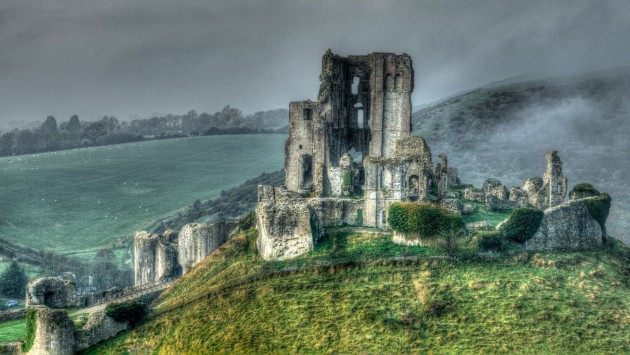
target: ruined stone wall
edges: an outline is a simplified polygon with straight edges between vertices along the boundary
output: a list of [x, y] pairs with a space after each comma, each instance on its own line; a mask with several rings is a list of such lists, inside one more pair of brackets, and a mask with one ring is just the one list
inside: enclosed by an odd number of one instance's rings
[[74, 283], [69, 281], [53, 277], [41, 277], [28, 283], [26, 290], [26, 307], [37, 306], [45, 306], [55, 308], [61, 308], [76, 306], [76, 297], [75, 299], [76, 288]]
[[281, 260], [290, 259], [307, 253], [313, 250], [319, 233], [318, 226], [316, 226], [317, 218], [312, 208], [302, 201], [296, 199], [294, 201], [282, 203], [269, 203], [265, 202], [259, 203], [256, 209], [257, 225], [259, 233], [257, 244], [258, 250], [261, 256], [266, 260]]
[[218, 222], [210, 225], [194, 223], [185, 225], [179, 233], [178, 258], [179, 263], [182, 267], [184, 274], [188, 272], [197, 264], [202, 261], [213, 251], [226, 242], [229, 235], [235, 228], [235, 224], [228, 222]]
[[543, 177], [543, 188], [545, 195], [545, 208], [555, 206], [563, 203], [567, 192], [567, 178], [562, 175], [562, 162], [559, 157], [557, 151], [549, 151], [546, 155], [547, 169]]
[[320, 116], [319, 104], [308, 101], [291, 102], [289, 106], [289, 136], [285, 145], [285, 185], [289, 191], [302, 192], [323, 191], [323, 180], [324, 152], [323, 145], [320, 141], [324, 140], [323, 122]]
[[526, 250], [549, 250], [564, 251], [585, 250], [597, 248], [601, 246], [603, 242], [602, 230], [599, 224], [590, 214], [586, 206], [585, 199], [569, 201], [545, 210], [543, 220], [538, 230], [532, 238], [525, 242], [525, 246]]
[[121, 322], [116, 321], [111, 317], [106, 315], [104, 309], [90, 314], [87, 322], [82, 328], [75, 331], [75, 338], [74, 351], [80, 351], [85, 350], [91, 346], [108, 339], [123, 331], [128, 329], [129, 325], [127, 321]]
[[74, 354], [75, 334], [74, 324], [65, 310], [59, 309], [53, 309], [42, 307], [36, 307], [36, 331], [33, 345], [27, 354], [46, 355], [52, 354], [55, 355], [66, 355]]
[[134, 238], [134, 285], [139, 286], [152, 283], [178, 275], [180, 271], [179, 263], [177, 261], [177, 235], [172, 231], [167, 231], [162, 235], [151, 233], [144, 231], [136, 231]]

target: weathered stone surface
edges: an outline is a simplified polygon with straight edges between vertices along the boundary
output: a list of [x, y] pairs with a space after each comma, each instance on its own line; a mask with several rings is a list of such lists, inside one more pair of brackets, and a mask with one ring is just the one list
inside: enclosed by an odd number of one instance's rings
[[18, 355], [23, 354], [23, 353], [21, 349], [22, 343], [20, 342], [12, 342], [8, 343], [0, 343], [0, 354], [7, 355]]
[[464, 203], [462, 209], [462, 214], [465, 215], [473, 214], [476, 210], [477, 209], [475, 205], [472, 203]]
[[464, 199], [472, 201], [480, 202], [485, 203], [485, 195], [484, 191], [469, 187], [464, 189]]
[[559, 157], [557, 151], [550, 151], [546, 153], [547, 169], [543, 177], [543, 183], [544, 181], [543, 189], [545, 192], [545, 208], [555, 206], [563, 203], [567, 192], [567, 185], [568, 183], [567, 178], [562, 175], [562, 162]]
[[45, 306], [53, 308], [62, 308], [75, 306], [76, 302], [75, 296], [76, 290], [75, 284], [71, 282], [52, 277], [41, 277], [28, 283], [26, 293], [26, 306]]
[[440, 201], [440, 206], [445, 209], [455, 214], [462, 214], [463, 210], [463, 206], [461, 202], [457, 199], [444, 199]]
[[110, 338], [122, 331], [128, 329], [128, 322], [118, 322], [105, 314], [104, 309], [90, 314], [88, 320], [83, 328], [76, 330], [75, 335], [75, 343], [74, 347], [75, 351], [82, 351], [93, 345]]
[[259, 235], [257, 243], [259, 253], [266, 260], [283, 260], [293, 258], [307, 253], [313, 250], [318, 233], [317, 218], [311, 208], [305, 203], [297, 201], [290, 203], [271, 204], [269, 203], [259, 203], [256, 210], [257, 224]]
[[591, 217], [585, 204], [585, 199], [580, 199], [567, 202], [557, 206], [545, 210], [543, 220], [540, 227], [533, 237], [525, 243], [526, 250], [557, 250], [564, 251], [593, 249], [601, 246], [603, 241], [602, 232], [601, 228], [597, 221]]
[[134, 260], [134, 266], [135, 286], [139, 286], [156, 282], [161, 280], [179, 275], [180, 271], [179, 263], [177, 261], [177, 238], [174, 231], [167, 231], [168, 233], [164, 235], [154, 234], [143, 231], [136, 231], [134, 238], [134, 249], [135, 253]]
[[197, 264], [203, 260], [213, 251], [226, 242], [230, 233], [234, 228], [234, 224], [226, 222], [218, 222], [210, 225], [202, 224], [188, 224], [183, 227], [179, 234], [178, 257], [179, 264], [182, 266], [184, 274], [188, 272]]
[[42, 307], [35, 308], [37, 313], [36, 318], [36, 332], [33, 345], [28, 354], [45, 355], [67, 355], [74, 354], [74, 347], [75, 341], [74, 330], [75, 332], [74, 324], [67, 314], [66, 310], [57, 309], [53, 309]]

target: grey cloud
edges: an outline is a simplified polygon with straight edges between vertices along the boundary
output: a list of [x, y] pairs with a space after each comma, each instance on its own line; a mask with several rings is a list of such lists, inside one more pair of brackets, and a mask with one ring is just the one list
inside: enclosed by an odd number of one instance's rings
[[25, 121], [40, 120], [51, 113], [63, 120], [75, 113], [88, 120], [112, 114], [124, 119], [131, 114], [145, 115], [155, 112], [215, 111], [228, 104], [250, 111], [287, 106], [287, 101], [316, 97], [321, 56], [327, 48], [344, 55], [383, 51], [406, 52], [413, 56], [416, 73], [415, 104], [432, 101], [447, 95], [532, 70], [574, 71], [626, 64], [630, 54], [630, 47], [625, 45], [626, 34], [630, 32], [630, 5], [624, 1], [420, 1], [403, 0], [389, 1], [246, 1], [127, 1], [23, 0], [4, 2], [0, 9], [0, 121], [20, 120]]

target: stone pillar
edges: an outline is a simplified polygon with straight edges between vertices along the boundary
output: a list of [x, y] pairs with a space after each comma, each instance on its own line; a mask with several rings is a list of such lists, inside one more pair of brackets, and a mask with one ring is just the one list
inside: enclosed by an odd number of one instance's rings
[[75, 341], [74, 330], [75, 332], [74, 324], [67, 314], [66, 310], [56, 309], [51, 309], [43, 307], [36, 307], [36, 331], [33, 345], [27, 354], [66, 355], [74, 354], [74, 345]]
[[188, 272], [197, 264], [202, 261], [213, 251], [225, 243], [234, 226], [233, 224], [224, 222], [218, 222], [210, 225], [202, 224], [188, 224], [183, 227], [179, 234], [178, 255], [178, 259], [179, 263], [182, 267], [184, 274]]
[[564, 202], [567, 191], [567, 178], [562, 175], [562, 162], [559, 157], [557, 151], [550, 151], [546, 154], [547, 168], [543, 178], [545, 191], [544, 190], [545, 198], [545, 208], [556, 206]]

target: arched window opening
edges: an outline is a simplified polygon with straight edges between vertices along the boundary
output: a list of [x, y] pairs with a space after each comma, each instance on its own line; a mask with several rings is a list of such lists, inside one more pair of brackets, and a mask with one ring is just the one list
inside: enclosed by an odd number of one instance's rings
[[358, 76], [354, 76], [353, 78], [353, 82], [351, 88], [351, 92], [353, 95], [357, 95], [358, 94], [358, 90], [360, 79]]
[[363, 105], [360, 103], [358, 103], [354, 105], [354, 106], [356, 113], [358, 129], [359, 128], [361, 129], [364, 128], [364, 114]]
[[381, 215], [381, 222], [383, 225], [387, 224], [386, 213], [386, 211], [384, 210], [382, 210]]

